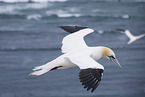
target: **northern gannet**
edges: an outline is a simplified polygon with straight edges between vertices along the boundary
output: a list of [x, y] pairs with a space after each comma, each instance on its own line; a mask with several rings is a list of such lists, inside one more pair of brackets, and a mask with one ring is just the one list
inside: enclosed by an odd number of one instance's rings
[[79, 78], [81, 83], [82, 81], [82, 85], [84, 85], [84, 88], [87, 88], [87, 91], [91, 89], [91, 93], [92, 92], [98, 87], [103, 76], [104, 67], [99, 63], [97, 62], [95, 62], [103, 57], [108, 59], [112, 61], [120, 68], [121, 68], [121, 66], [118, 61], [116, 57], [114, 52], [110, 48], [102, 46], [92, 47], [87, 46], [87, 45], [84, 40], [84, 36], [85, 36], [93, 32], [94, 32], [94, 30], [87, 27], [71, 26], [60, 26], [60, 28], [64, 29], [64, 30], [69, 32], [72, 33], [63, 38], [62, 45], [61, 49], [63, 54], [55, 59], [49, 62], [44, 65], [36, 67], [32, 70], [35, 71], [29, 74], [30, 75], [36, 75], [38, 76], [50, 71], [61, 69], [66, 69], [71, 67], [78, 66], [81, 70], [79, 73]]
[[131, 33], [129, 30], [119, 29], [117, 29], [115, 30], [120, 31], [126, 34], [126, 35], [130, 40], [129, 39], [128, 44], [130, 44], [139, 39], [145, 36], [145, 34], [139, 35], [140, 36], [135, 36], [132, 34]]

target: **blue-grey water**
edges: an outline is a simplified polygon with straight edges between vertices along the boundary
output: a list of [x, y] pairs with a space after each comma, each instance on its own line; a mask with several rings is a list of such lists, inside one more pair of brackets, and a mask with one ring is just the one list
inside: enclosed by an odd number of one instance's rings
[[[65, 0], [62, 2], [52, 2], [30, 3], [22, 2], [24, 3], [0, 3], [0, 97], [145, 97], [145, 37], [127, 46], [128, 37], [121, 33], [114, 30], [117, 28], [129, 29], [134, 35], [139, 35], [145, 33], [145, 4], [144, 0], [122, 0], [120, 3], [116, 0]], [[78, 76], [79, 71], [80, 71], [78, 67], [68, 69], [49, 72], [41, 76], [26, 76], [31, 72], [33, 67], [44, 64], [48, 62], [61, 55], [61, 41], [68, 33], [57, 27], [61, 25], [73, 25], [86, 26], [91, 28], [95, 30], [95, 32], [85, 37], [85, 40], [89, 46], [99, 46], [101, 45], [110, 47], [114, 50], [119, 61], [123, 68], [121, 70], [111, 62], [106, 59], [101, 59], [99, 62], [104, 65], [105, 69], [103, 78], [100, 85], [93, 93], [85, 90], [79, 81]]]

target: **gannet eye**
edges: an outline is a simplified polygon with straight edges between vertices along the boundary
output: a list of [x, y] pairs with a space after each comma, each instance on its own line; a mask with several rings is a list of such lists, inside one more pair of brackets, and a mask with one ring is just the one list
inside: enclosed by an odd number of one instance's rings
[[112, 54], [111, 56], [107, 56], [111, 59], [113, 58], [114, 60], [115, 58]]

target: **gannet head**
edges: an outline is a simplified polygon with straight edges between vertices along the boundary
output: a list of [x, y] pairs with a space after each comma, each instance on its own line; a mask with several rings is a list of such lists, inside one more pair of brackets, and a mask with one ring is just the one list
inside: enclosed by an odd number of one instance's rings
[[114, 51], [113, 53], [113, 49], [112, 51], [111, 49], [107, 47], [103, 47], [103, 56], [102, 54], [103, 57], [108, 59], [115, 63], [120, 69], [122, 68], [116, 57]]

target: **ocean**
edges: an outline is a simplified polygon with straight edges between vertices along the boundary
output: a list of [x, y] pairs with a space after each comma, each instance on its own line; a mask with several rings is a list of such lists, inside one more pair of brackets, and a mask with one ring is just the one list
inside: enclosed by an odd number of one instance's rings
[[[129, 45], [126, 43], [129, 41], [128, 37], [124, 34], [114, 30], [118, 28], [127, 29], [131, 31], [133, 35], [139, 35], [145, 33], [145, 0], [119, 0], [97, 0], [49, 0], [46, 2], [34, 2], [30, 3], [26, 2], [10, 2], [10, 0], [0, 0], [0, 68], [0, 97], [145, 97], [145, 37], [136, 41]], [[71, 68], [63, 70], [58, 70], [49, 72], [41, 76], [27, 76], [27, 74], [31, 73], [33, 68], [37, 66], [42, 65], [48, 62], [61, 55], [61, 44], [63, 37], [69, 34], [69, 33], [57, 27], [64, 25], [72, 25], [83, 26], [91, 28], [95, 30], [95, 32], [85, 37], [86, 43], [90, 46], [106, 46], [112, 48], [116, 54], [118, 60], [122, 66], [121, 70], [110, 61], [106, 59], [102, 59], [97, 61], [105, 67], [103, 78], [98, 88], [92, 93], [90, 91], [86, 91], [81, 84], [78, 77], [80, 70], [78, 67]]]

